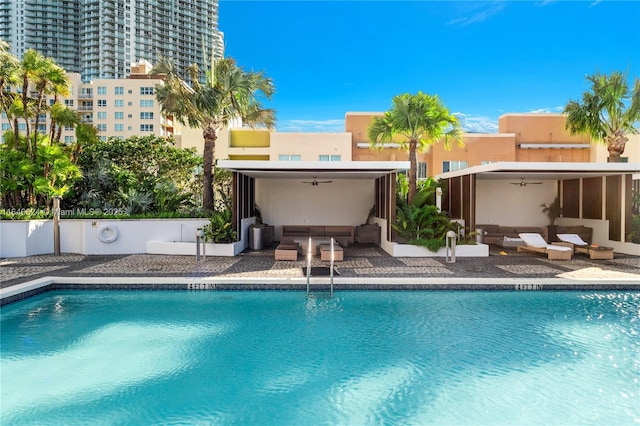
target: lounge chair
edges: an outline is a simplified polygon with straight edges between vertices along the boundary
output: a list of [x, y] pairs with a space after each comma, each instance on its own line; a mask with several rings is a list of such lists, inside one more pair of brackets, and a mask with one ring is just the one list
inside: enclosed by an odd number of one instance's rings
[[575, 254], [575, 248], [582, 247], [586, 248], [590, 246], [590, 244], [582, 239], [578, 234], [556, 234], [558, 238], [563, 243], [564, 243], [574, 251]]
[[525, 245], [516, 247], [518, 252], [532, 252], [536, 253], [547, 254], [548, 259], [553, 260], [571, 260], [573, 251], [570, 247], [548, 244], [540, 234], [534, 233], [522, 233], [518, 236], [523, 240]]
[[612, 247], [603, 247], [596, 244], [590, 244], [586, 242], [577, 234], [557, 234], [558, 238], [565, 244], [571, 247], [574, 253], [580, 253], [589, 255], [591, 260], [610, 260], [614, 258], [614, 252]]

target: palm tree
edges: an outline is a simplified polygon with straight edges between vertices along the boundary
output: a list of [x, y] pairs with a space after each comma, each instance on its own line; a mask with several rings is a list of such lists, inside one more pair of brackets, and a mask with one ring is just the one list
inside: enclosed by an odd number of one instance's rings
[[212, 55], [210, 68], [203, 73], [194, 63], [188, 69], [191, 85], [187, 84], [178, 74], [171, 60], [161, 57], [150, 73], [154, 75], [165, 75], [164, 82], [156, 87], [156, 96], [161, 105], [162, 112], [189, 126], [202, 128], [204, 141], [203, 164], [203, 209], [213, 211], [213, 176], [215, 145], [219, 131], [233, 119], [241, 118], [244, 124], [251, 126], [263, 126], [271, 128], [275, 125], [275, 113], [273, 109], [262, 108], [261, 98], [271, 99], [274, 92], [272, 80], [260, 72], [250, 72], [242, 70], [231, 57], [216, 61]]
[[368, 129], [368, 136], [370, 145], [375, 148], [382, 147], [384, 143], [393, 141], [400, 143], [401, 149], [408, 150], [410, 163], [409, 178], [408, 203], [411, 202], [417, 191], [417, 151], [427, 150], [431, 145], [443, 141], [448, 150], [451, 146], [451, 142], [456, 142], [462, 146], [462, 131], [457, 118], [448, 111], [437, 95], [430, 95], [418, 92], [415, 96], [407, 93], [395, 96], [392, 101], [393, 107], [385, 112], [383, 116], [374, 118]]
[[11, 92], [12, 87], [16, 86], [20, 82], [18, 72], [20, 65], [20, 61], [9, 52], [9, 44], [3, 40], [0, 40], [0, 112], [5, 113], [8, 119], [9, 125], [12, 132], [16, 127], [14, 135], [17, 145], [17, 126], [15, 122], [15, 117], [11, 112], [11, 108], [14, 102], [15, 94]]
[[640, 119], [640, 81], [637, 77], [631, 92], [627, 83], [627, 75], [620, 72], [614, 72], [610, 75], [597, 73], [586, 77], [592, 83], [591, 92], [583, 93], [582, 102], [571, 100], [565, 107], [563, 112], [566, 116], [566, 128], [573, 134], [581, 133], [590, 135], [593, 141], [606, 143], [609, 154], [609, 162], [620, 162], [628, 139], [627, 134], [637, 134], [638, 130], [634, 126]]

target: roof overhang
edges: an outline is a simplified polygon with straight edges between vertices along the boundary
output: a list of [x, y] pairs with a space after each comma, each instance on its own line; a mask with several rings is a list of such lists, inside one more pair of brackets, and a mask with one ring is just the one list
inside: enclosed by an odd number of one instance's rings
[[511, 179], [536, 177], [534, 178], [544, 180], [572, 179], [630, 174], [640, 174], [640, 163], [599, 163], [559, 162], [498, 162], [444, 173], [437, 175], [436, 179], [447, 179], [470, 175], [475, 175], [477, 179]]
[[409, 167], [409, 161], [338, 161], [334, 162], [320, 161], [271, 161], [249, 160], [217, 160], [217, 167], [231, 171], [241, 173], [250, 177], [257, 178], [291, 179], [310, 178], [317, 176], [334, 179], [375, 179], [393, 173], [406, 171]]

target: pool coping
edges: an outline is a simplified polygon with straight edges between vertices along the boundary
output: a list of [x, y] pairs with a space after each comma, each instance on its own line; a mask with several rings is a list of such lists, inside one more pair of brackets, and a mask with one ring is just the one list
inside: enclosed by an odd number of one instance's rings
[[[276, 290], [307, 291], [307, 281], [306, 277], [284, 278], [266, 278], [200, 277], [194, 278], [180, 277], [78, 277], [48, 276], [0, 289], [0, 306], [12, 303], [47, 291], [65, 289], [102, 290], [166, 290], [261, 291]], [[333, 291], [360, 290], [397, 290], [401, 291], [424, 290], [526, 291], [599, 290], [633, 291], [640, 290], [640, 282], [631, 277], [627, 278], [573, 279], [565, 278], [457, 278], [427, 277], [423, 278], [409, 277], [402, 278], [364, 277], [334, 277]], [[309, 281], [310, 291], [330, 291], [330, 277], [311, 277]]]

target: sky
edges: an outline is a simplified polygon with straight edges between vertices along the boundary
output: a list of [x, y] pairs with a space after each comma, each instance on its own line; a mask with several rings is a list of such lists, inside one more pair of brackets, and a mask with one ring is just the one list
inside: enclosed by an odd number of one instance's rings
[[219, 0], [219, 29], [224, 33], [226, 57], [233, 57], [244, 70], [263, 71], [275, 83], [276, 93], [265, 105], [276, 110], [278, 132], [343, 132], [346, 112], [383, 112], [391, 108], [394, 95], [421, 92], [439, 96], [450, 112], [457, 114], [466, 132], [497, 132], [499, 116], [508, 113], [548, 112], [560, 113], [569, 100], [580, 100], [584, 92], [591, 88], [585, 76], [596, 73], [627, 72], [630, 84], [640, 76], [640, 0], [616, 1], [379, 1], [263, 1]]

